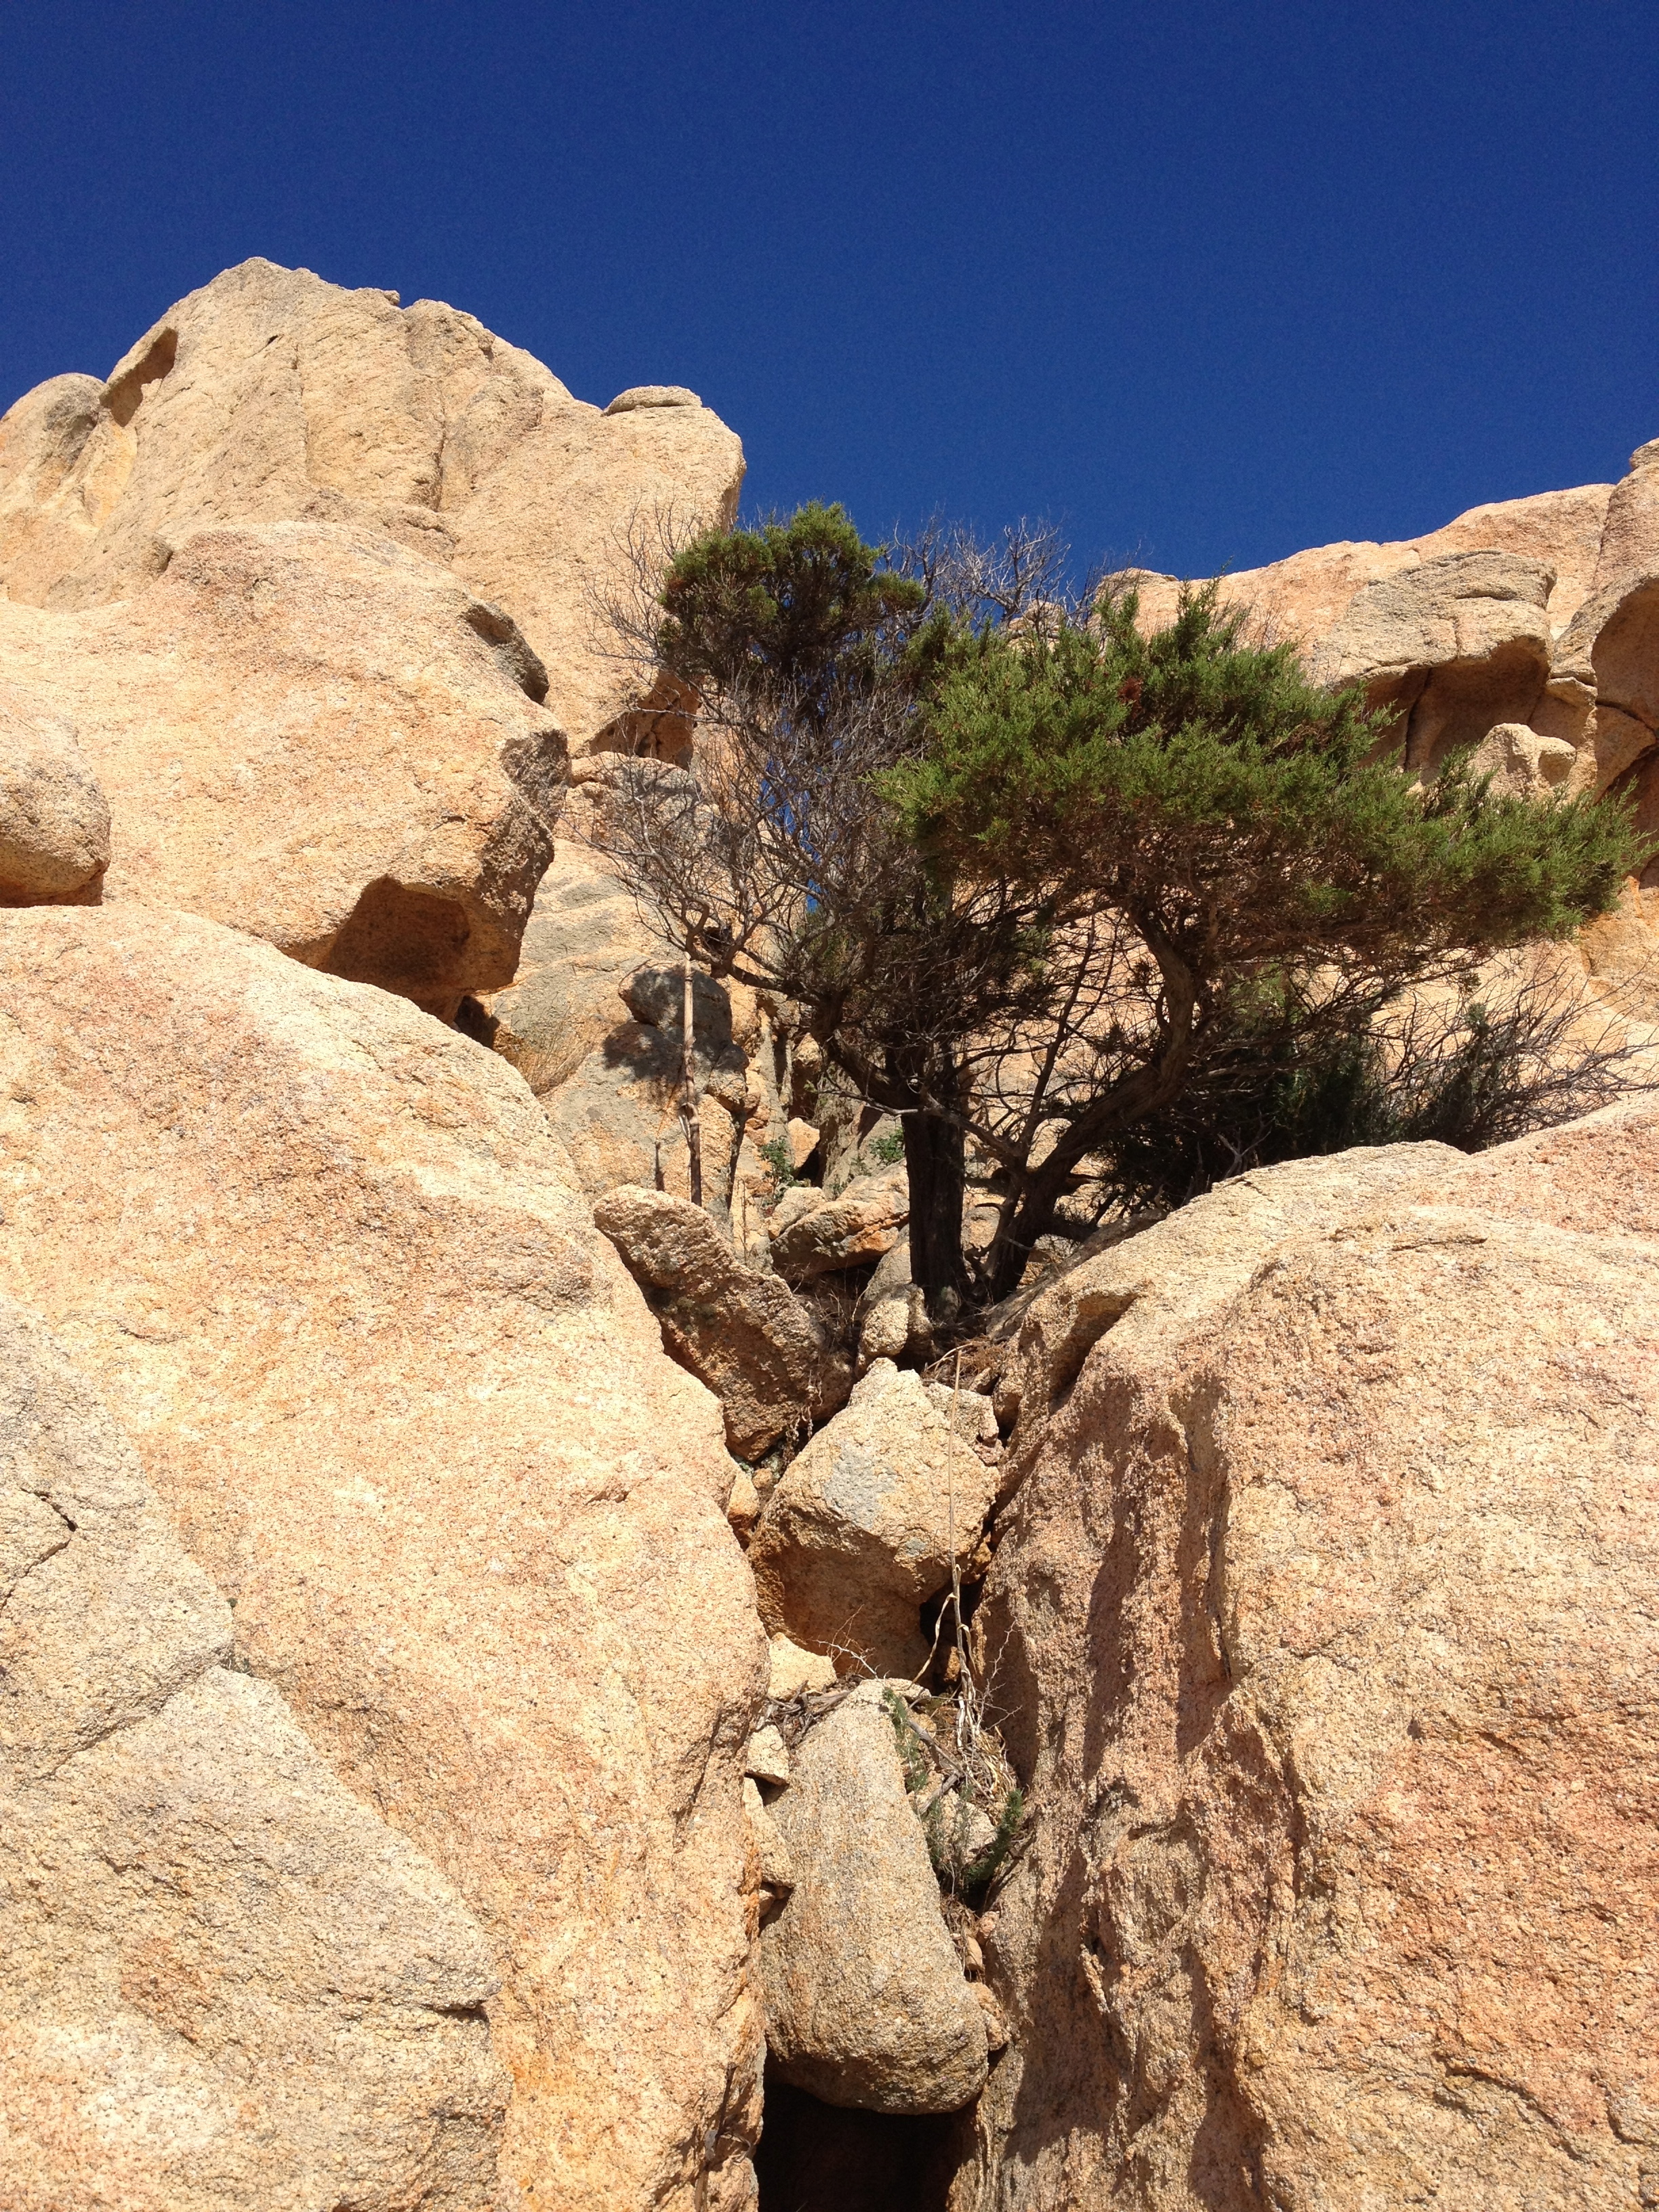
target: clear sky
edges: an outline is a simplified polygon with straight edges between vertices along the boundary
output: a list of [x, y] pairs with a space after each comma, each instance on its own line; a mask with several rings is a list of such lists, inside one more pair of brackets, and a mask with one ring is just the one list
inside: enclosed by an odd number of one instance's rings
[[58, 370], [106, 370], [173, 300], [250, 254], [465, 307], [597, 403], [641, 381], [690, 384], [742, 434], [756, 507], [840, 497], [868, 533], [939, 508], [992, 527], [1023, 512], [1060, 517], [1079, 549], [1190, 574], [1251, 565], [1321, 541], [1415, 534], [1477, 501], [1617, 476], [1633, 446], [1659, 434], [1659, 8], [1653, 0], [1148, 0], [1016, 6], [869, 0], [613, 0], [597, 7], [538, 0], [0, 0], [0, 406]]

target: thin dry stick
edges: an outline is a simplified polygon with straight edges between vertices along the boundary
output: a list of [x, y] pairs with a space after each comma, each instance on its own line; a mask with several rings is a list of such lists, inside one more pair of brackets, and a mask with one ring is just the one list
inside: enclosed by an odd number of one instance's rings
[[684, 962], [682, 1091], [682, 1115], [689, 1152], [690, 1195], [692, 1202], [700, 1207], [703, 1204], [702, 1161], [701, 1122], [696, 1094], [695, 1063], [693, 965], [689, 957]]
[[[962, 1350], [958, 1346], [956, 1353], [951, 1422], [946, 1441], [947, 1479], [947, 1505], [951, 1571], [951, 1595], [954, 1643], [957, 1659], [957, 1674], [960, 1700], [966, 1702], [971, 1693], [971, 1681], [969, 1673], [962, 1613], [961, 1580], [956, 1535], [954, 1498], [954, 1442], [958, 1432]], [[958, 1703], [957, 1751], [965, 1749], [960, 1738], [963, 1705]]]

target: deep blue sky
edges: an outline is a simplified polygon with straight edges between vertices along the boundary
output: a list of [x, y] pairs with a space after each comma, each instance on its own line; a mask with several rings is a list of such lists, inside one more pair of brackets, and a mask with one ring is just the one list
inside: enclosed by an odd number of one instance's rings
[[754, 505], [840, 496], [869, 532], [939, 507], [993, 526], [1023, 511], [1062, 516], [1078, 547], [1190, 574], [1246, 566], [1329, 538], [1413, 535], [1476, 501], [1613, 477], [1659, 422], [1659, 9], [1652, 1], [1149, 0], [1038, 5], [620, 0], [593, 7], [517, 0], [267, 0], [259, 8], [225, 0], [5, 0], [0, 6], [0, 406], [52, 372], [107, 368], [175, 298], [252, 253], [465, 307], [595, 402], [643, 380], [690, 383], [743, 434]]

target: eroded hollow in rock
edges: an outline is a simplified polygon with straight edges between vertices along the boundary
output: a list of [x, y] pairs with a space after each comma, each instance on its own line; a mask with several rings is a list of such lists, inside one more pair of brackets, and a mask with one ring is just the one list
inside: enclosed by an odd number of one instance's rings
[[756, 2158], [760, 2212], [945, 2212], [951, 2174], [955, 2171], [957, 2132], [969, 2116], [954, 2114], [909, 2118], [830, 2106], [782, 2081], [769, 2068], [766, 2079], [763, 2128]]
[[121, 428], [130, 425], [149, 387], [168, 375], [175, 363], [178, 343], [177, 331], [164, 327], [137, 361], [106, 388], [105, 404], [114, 420]]

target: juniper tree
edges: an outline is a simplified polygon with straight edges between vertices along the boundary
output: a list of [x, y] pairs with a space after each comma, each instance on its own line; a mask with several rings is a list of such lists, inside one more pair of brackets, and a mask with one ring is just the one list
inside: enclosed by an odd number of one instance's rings
[[[1115, 1138], [1164, 1112], [1246, 1042], [1277, 1053], [1364, 1028], [1407, 988], [1459, 978], [1504, 945], [1568, 935], [1610, 906], [1644, 854], [1623, 808], [1583, 799], [1540, 805], [1497, 794], [1455, 760], [1429, 786], [1407, 780], [1358, 692], [1316, 687], [1291, 648], [1256, 647], [1211, 589], [1189, 592], [1169, 629], [1144, 637], [1133, 592], [1057, 596], [1053, 540], [1020, 531], [990, 551], [940, 532], [892, 557], [862, 542], [841, 509], [813, 507], [756, 529], [706, 532], [676, 551], [659, 591], [629, 624], [651, 668], [687, 686], [701, 710], [696, 763], [690, 773], [637, 762], [615, 777], [604, 833], [613, 863], [681, 949], [714, 970], [794, 1000], [827, 1058], [869, 1103], [900, 1115], [910, 1189], [912, 1267], [937, 1318], [965, 1297], [999, 1298], [1017, 1285], [1031, 1247]], [[967, 1145], [991, 1161], [1006, 1194], [994, 1243], [969, 1267], [961, 1236]]]

